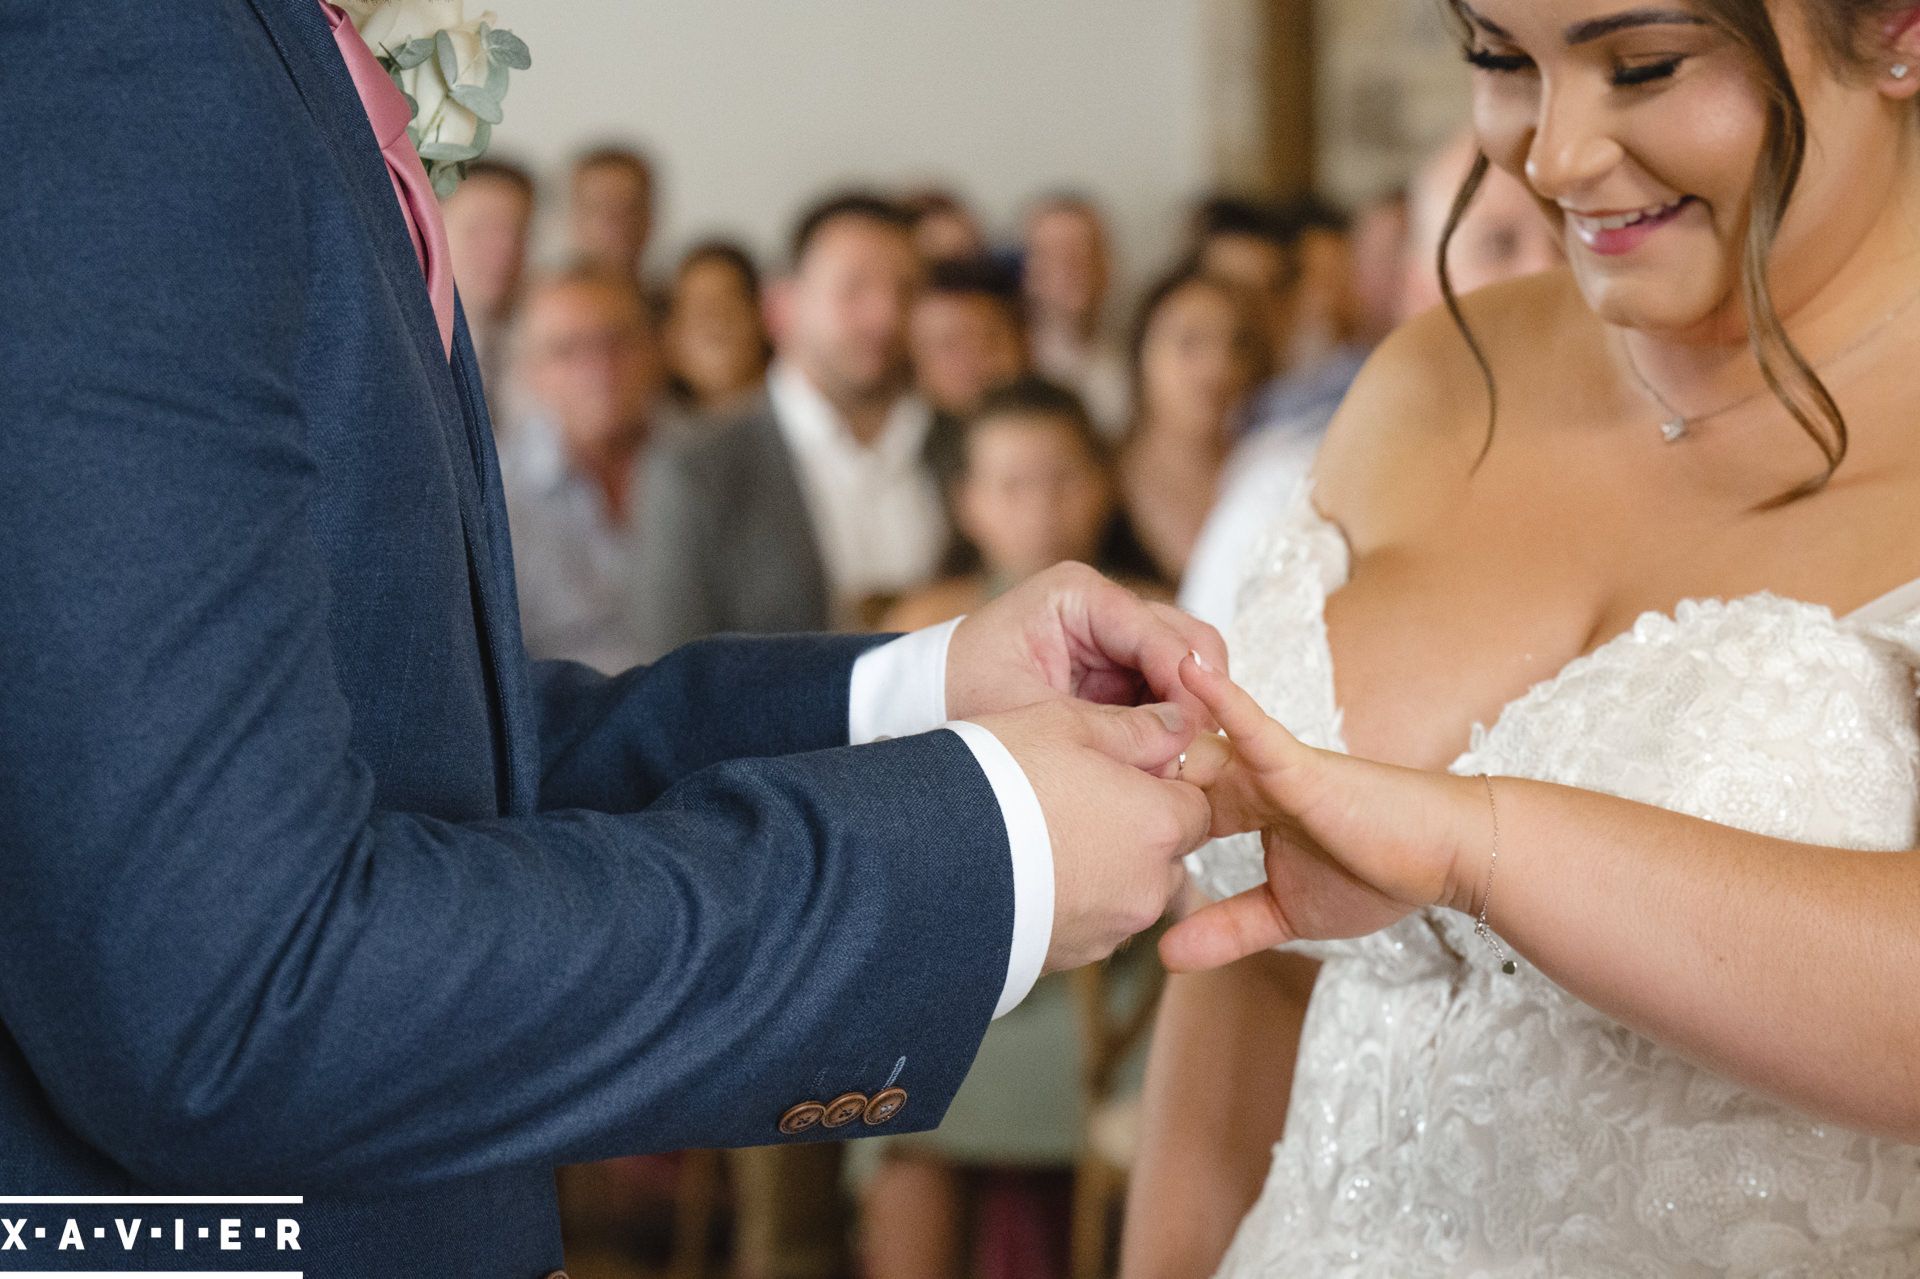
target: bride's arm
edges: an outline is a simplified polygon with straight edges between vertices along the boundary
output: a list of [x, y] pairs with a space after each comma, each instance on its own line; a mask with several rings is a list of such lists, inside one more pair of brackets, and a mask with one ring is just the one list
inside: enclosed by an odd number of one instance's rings
[[[1584, 1001], [1727, 1076], [1844, 1125], [1920, 1142], [1920, 874], [1920, 854], [1859, 852], [1788, 843], [1579, 790], [1528, 782], [1496, 781], [1502, 839], [1488, 921], [1533, 964]], [[1484, 866], [1488, 829], [1470, 843]]]
[[1258, 1195], [1285, 1120], [1302, 1022], [1318, 969], [1317, 962], [1297, 955], [1260, 953], [1213, 972], [1174, 975], [1169, 979], [1157, 1017], [1145, 1083], [1142, 1141], [1129, 1193], [1121, 1266], [1122, 1279], [1200, 1279], [1214, 1272], [1237, 1226]]
[[1489, 923], [1520, 955], [1579, 999], [1729, 1078], [1831, 1122], [1920, 1143], [1920, 852], [1863, 852], [1789, 843], [1594, 793], [1524, 780], [1496, 779], [1498, 857], [1486, 785], [1482, 780], [1401, 769], [1312, 750], [1294, 741], [1241, 691], [1189, 661], [1186, 676], [1232, 737], [1237, 759], [1214, 784], [1217, 829], [1268, 827], [1267, 886], [1198, 913], [1167, 934], [1162, 951], [1175, 970], [1205, 967], [1300, 936], [1344, 936], [1371, 930], [1414, 907], [1436, 905], [1477, 914], [1492, 859]]

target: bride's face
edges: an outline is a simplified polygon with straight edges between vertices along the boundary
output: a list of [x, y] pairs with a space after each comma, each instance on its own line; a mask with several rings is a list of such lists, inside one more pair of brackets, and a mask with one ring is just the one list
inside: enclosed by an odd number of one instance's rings
[[[1562, 232], [1569, 261], [1591, 307], [1611, 324], [1699, 339], [1725, 340], [1745, 332], [1737, 296], [1746, 214], [1767, 130], [1769, 94], [1752, 53], [1684, 0], [1453, 0], [1470, 30], [1475, 126], [1490, 161], [1525, 181]], [[1830, 64], [1801, 18], [1799, 5], [1825, 0], [1784, 0], [1769, 6], [1807, 119], [1810, 142], [1802, 177], [1775, 245], [1770, 268], [1777, 310], [1788, 315], [1836, 274], [1872, 228], [1899, 186], [1905, 160], [1907, 86], [1885, 73], [1844, 74]]]

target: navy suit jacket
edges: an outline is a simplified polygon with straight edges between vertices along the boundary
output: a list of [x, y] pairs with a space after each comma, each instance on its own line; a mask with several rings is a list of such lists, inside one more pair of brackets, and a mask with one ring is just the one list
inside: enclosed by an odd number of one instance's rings
[[899, 1082], [910, 1099], [889, 1133], [936, 1124], [969, 1064], [1006, 976], [1013, 901], [1005, 831], [986, 779], [953, 733], [847, 747], [849, 667], [869, 640], [710, 640], [613, 679], [523, 654], [497, 466], [464, 320], [450, 366], [375, 140], [315, 0], [0, 0], [0, 1195], [299, 1194], [300, 1257], [87, 1242], [87, 1252], [0, 1254], [0, 1268], [289, 1268], [315, 1276], [538, 1276], [561, 1263], [554, 1164], [694, 1146], [775, 1143], [788, 1106]]

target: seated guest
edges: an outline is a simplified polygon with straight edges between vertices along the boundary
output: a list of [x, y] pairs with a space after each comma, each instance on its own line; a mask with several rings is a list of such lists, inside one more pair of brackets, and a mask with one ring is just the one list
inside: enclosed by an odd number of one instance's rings
[[1136, 415], [1120, 454], [1121, 493], [1132, 525], [1161, 575], [1177, 583], [1216, 496], [1221, 472], [1249, 393], [1258, 385], [1269, 360], [1262, 329], [1246, 291], [1189, 264], [1153, 285], [1140, 306], [1132, 345]]
[[1091, 563], [1143, 593], [1167, 594], [1120, 511], [1111, 454], [1077, 396], [1054, 383], [1029, 376], [992, 389], [960, 427], [950, 499], [957, 536], [943, 579], [903, 600], [881, 624], [884, 630], [913, 630], [971, 612], [1033, 574], [1066, 560]]
[[906, 341], [907, 317], [922, 277], [905, 216], [896, 205], [872, 194], [851, 193], [826, 201], [805, 215], [795, 235], [790, 274], [769, 286], [769, 311], [777, 355], [764, 393], [736, 418], [659, 450], [648, 470], [637, 575], [637, 619], [651, 654], [662, 654], [690, 640], [720, 631], [775, 632], [867, 627], [875, 597], [891, 600], [929, 579], [948, 540], [947, 522], [927, 453], [933, 418], [930, 407], [911, 393]]
[[932, 268], [909, 317], [909, 346], [917, 389], [936, 411], [933, 460], [944, 481], [951, 464], [950, 456], [960, 420], [973, 412], [988, 389], [1019, 377], [1026, 369], [1024, 319], [1013, 275], [990, 261], [978, 259], [937, 263]]
[[[995, 1192], [1021, 1191], [1027, 1199], [1064, 1182], [1080, 1151], [1089, 1051], [1081, 1030], [1085, 1009], [1071, 973], [1043, 977], [1024, 1003], [994, 1023], [938, 1132], [854, 1144], [847, 1152], [849, 1177], [863, 1201], [861, 1249], [865, 1279], [953, 1279], [985, 1268], [968, 1268], [970, 1208]], [[1139, 575], [1152, 570], [1130, 538], [1116, 500], [1109, 450], [1073, 392], [1035, 377], [992, 390], [961, 431], [961, 466], [952, 495], [959, 537], [952, 575], [904, 601], [884, 623], [885, 629], [915, 630], [971, 611], [1033, 574], [1065, 559], [1091, 563], [1135, 588], [1166, 594]], [[1150, 946], [1136, 946], [1113, 960], [1106, 972], [1121, 1006], [1136, 1003], [1156, 961]], [[1064, 1213], [1055, 1212], [1030, 1243], [1033, 1251], [1065, 1257]], [[1119, 1087], [1130, 1096], [1137, 1087], [1141, 1065], [1136, 1054], [1117, 1070]], [[1058, 1265], [1037, 1265], [1017, 1273], [1061, 1274]]]
[[762, 389], [772, 350], [764, 322], [759, 271], [745, 251], [729, 241], [710, 241], [694, 247], [681, 260], [670, 289], [664, 335], [672, 391], [679, 405], [690, 415], [713, 418], [741, 410]]
[[529, 230], [535, 210], [535, 185], [526, 170], [500, 159], [470, 161], [459, 187], [441, 204], [456, 283], [479, 364], [489, 411], [496, 429], [507, 429], [519, 412], [507, 385], [509, 332], [518, 305], [527, 258]]
[[1106, 438], [1115, 439], [1124, 432], [1130, 416], [1128, 364], [1123, 346], [1106, 329], [1106, 310], [1113, 267], [1105, 218], [1089, 197], [1060, 192], [1035, 202], [1025, 218], [1023, 284], [1028, 313], [1032, 363], [1038, 372], [1079, 392]]
[[1197, 217], [1196, 259], [1207, 272], [1242, 287], [1260, 310], [1266, 329], [1270, 375], [1246, 410], [1244, 428], [1254, 429], [1297, 420], [1319, 409], [1332, 410], [1345, 395], [1365, 358], [1366, 349], [1352, 340], [1360, 327], [1344, 220], [1328, 206], [1308, 199], [1283, 209], [1228, 196], [1206, 201]]
[[[1321, 404], [1291, 422], [1274, 424], [1244, 439], [1229, 458], [1218, 501], [1197, 544], [1180, 591], [1181, 607], [1224, 631], [1231, 622], [1253, 544], [1308, 473], [1337, 404]], [[1564, 262], [1555, 231], [1524, 184], [1495, 166], [1448, 240], [1448, 269], [1457, 292], [1462, 294], [1503, 280], [1549, 269]], [[1442, 303], [1442, 292], [1437, 263], [1455, 195], [1470, 171], [1479, 146], [1470, 131], [1464, 131], [1424, 164], [1409, 193], [1404, 277], [1396, 310], [1404, 320]]]
[[638, 526], [633, 514], [665, 377], [656, 333], [641, 289], [629, 276], [583, 265], [538, 282], [527, 299], [520, 341], [520, 374], [535, 410], [501, 457], [524, 634], [533, 658], [568, 658], [613, 674], [641, 661], [642, 649], [630, 626], [631, 561]]
[[929, 187], [911, 192], [902, 198], [901, 205], [910, 221], [914, 245], [922, 260], [929, 267], [945, 262], [970, 261], [988, 256], [989, 246], [978, 219], [957, 195], [943, 188]]
[[655, 179], [652, 161], [636, 150], [622, 145], [603, 145], [584, 152], [573, 163], [570, 175], [567, 231], [569, 252], [575, 259], [599, 266], [602, 270], [644, 278], [645, 258], [654, 226]]

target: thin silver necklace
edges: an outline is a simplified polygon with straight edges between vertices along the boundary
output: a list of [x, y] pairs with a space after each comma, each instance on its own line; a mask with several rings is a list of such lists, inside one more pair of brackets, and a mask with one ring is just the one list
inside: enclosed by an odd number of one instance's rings
[[[1709, 412], [1690, 416], [1676, 409], [1646, 378], [1635, 361], [1630, 347], [1623, 334], [1620, 344], [1628, 368], [1642, 389], [1659, 405], [1666, 416], [1659, 426], [1663, 440], [1670, 445], [1688, 437], [1693, 426], [1731, 413], [1771, 392], [1766, 386]], [[1920, 292], [1915, 292], [1851, 343], [1814, 367], [1817, 373], [1826, 371], [1845, 360], [1877, 337], [1920, 299]]]

